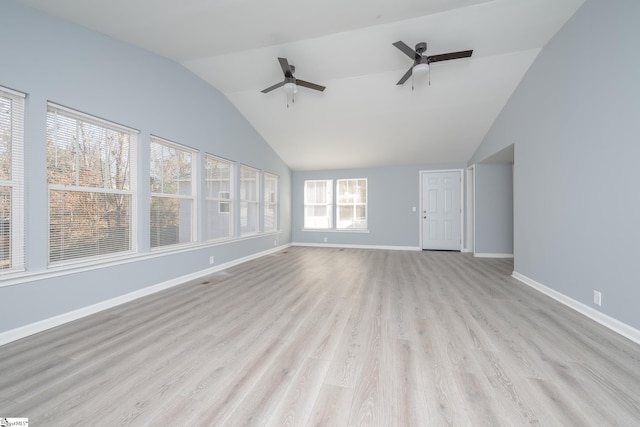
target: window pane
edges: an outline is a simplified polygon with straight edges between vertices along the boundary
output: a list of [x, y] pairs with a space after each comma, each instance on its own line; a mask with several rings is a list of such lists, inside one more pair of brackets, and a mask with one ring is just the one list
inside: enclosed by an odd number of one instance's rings
[[367, 229], [366, 207], [367, 199], [367, 179], [344, 179], [337, 182], [337, 202], [338, 206], [337, 211], [337, 229]]
[[124, 132], [107, 128], [93, 123], [89, 123], [49, 110], [47, 118], [47, 160], [48, 180], [49, 184], [55, 184], [123, 190], [129, 190], [130, 170], [129, 147], [130, 135]]
[[232, 206], [230, 202], [225, 202], [211, 200], [207, 201], [208, 221], [207, 220], [208, 239], [214, 239], [225, 238], [233, 236], [232, 222], [233, 216]]
[[332, 228], [333, 200], [332, 188], [333, 184], [333, 180], [310, 180], [305, 181], [304, 194], [305, 205], [304, 214], [304, 228], [317, 229], [325, 229]]
[[233, 213], [232, 190], [233, 163], [229, 161], [217, 158], [208, 154], [206, 157], [206, 186], [205, 190], [206, 194], [206, 216], [207, 238], [208, 240], [232, 237], [234, 235], [233, 224]]
[[121, 194], [107, 194], [96, 192], [89, 192], [50, 190], [49, 200], [50, 208], [49, 247], [49, 261], [54, 262], [115, 253], [130, 250], [130, 215], [131, 195]]
[[275, 231], [278, 227], [277, 221], [278, 203], [278, 176], [268, 173], [264, 173], [264, 211], [263, 215], [264, 221], [264, 231]]
[[259, 178], [260, 174], [258, 170], [245, 166], [241, 166], [240, 171], [240, 230], [241, 234], [254, 233], [259, 231]]
[[[68, 111], [49, 103], [47, 115], [47, 174], [49, 186], [49, 263], [122, 253], [133, 250], [131, 203], [132, 197], [131, 174], [135, 164], [131, 143], [135, 133], [125, 131], [115, 125]], [[66, 186], [61, 190], [60, 185]]]
[[189, 149], [153, 136], [150, 145], [150, 176], [151, 194], [150, 221], [150, 244], [151, 248], [187, 243], [192, 242], [195, 238], [194, 227], [195, 191], [192, 180], [194, 152]]
[[182, 195], [192, 195], [193, 192], [191, 179], [192, 155], [189, 151], [183, 150], [157, 142], [151, 141], [150, 158], [151, 164], [150, 171], [151, 175], [150, 179], [151, 189], [152, 193]]
[[192, 200], [188, 199], [165, 197], [155, 197], [151, 196], [151, 215], [150, 222], [151, 242], [151, 248], [184, 243], [192, 242]]

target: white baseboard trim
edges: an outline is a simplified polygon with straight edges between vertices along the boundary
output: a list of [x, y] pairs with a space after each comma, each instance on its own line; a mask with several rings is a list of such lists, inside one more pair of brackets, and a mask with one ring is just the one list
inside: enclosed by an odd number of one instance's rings
[[364, 245], [342, 244], [320, 243], [312, 243], [296, 242], [292, 242], [292, 246], [314, 247], [333, 248], [365, 249], [391, 250], [406, 251], [421, 251], [421, 248], [417, 247], [407, 246], [394, 246], [372, 245]]
[[46, 330], [99, 312], [134, 300], [199, 278], [243, 263], [264, 256], [281, 251], [291, 246], [291, 244], [286, 244], [269, 250], [254, 254], [225, 263], [176, 278], [126, 294], [88, 306], [69, 312], [0, 333], [0, 346]]
[[634, 328], [591, 307], [573, 299], [530, 278], [514, 271], [512, 277], [561, 303], [578, 312], [599, 323], [613, 331], [639, 344], [640, 344], [640, 330]]
[[474, 253], [474, 257], [483, 258], [514, 258], [514, 254], [494, 253]]

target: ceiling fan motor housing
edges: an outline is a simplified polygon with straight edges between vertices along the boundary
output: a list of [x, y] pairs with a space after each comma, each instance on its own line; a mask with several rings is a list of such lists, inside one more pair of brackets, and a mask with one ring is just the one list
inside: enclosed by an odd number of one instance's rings
[[417, 44], [416, 44], [415, 48], [416, 52], [421, 54], [425, 52], [427, 49], [427, 43], [425, 42], [421, 42]]

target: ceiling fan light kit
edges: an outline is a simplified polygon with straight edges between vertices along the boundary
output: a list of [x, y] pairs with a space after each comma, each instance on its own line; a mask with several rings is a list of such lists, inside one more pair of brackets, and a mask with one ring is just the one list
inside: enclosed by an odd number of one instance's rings
[[412, 72], [413, 76], [418, 76], [425, 75], [429, 72], [430, 66], [426, 63], [421, 63], [413, 66]]
[[296, 93], [297, 93], [298, 89], [296, 84], [292, 82], [288, 82], [284, 84], [283, 88], [286, 93], [292, 95]]

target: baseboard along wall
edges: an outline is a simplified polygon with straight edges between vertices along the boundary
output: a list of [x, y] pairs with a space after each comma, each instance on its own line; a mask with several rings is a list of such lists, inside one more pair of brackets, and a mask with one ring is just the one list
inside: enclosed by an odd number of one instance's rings
[[512, 274], [513, 277], [528, 286], [546, 295], [578, 312], [597, 322], [615, 332], [633, 341], [640, 345], [640, 330], [634, 328], [587, 305], [573, 299], [526, 276], [514, 271]]
[[291, 246], [289, 243], [272, 249], [241, 258], [232, 261], [176, 278], [129, 293], [66, 313], [0, 333], [0, 346], [20, 339], [102, 311], [134, 300], [184, 283], [243, 263], [264, 256], [281, 251]]

